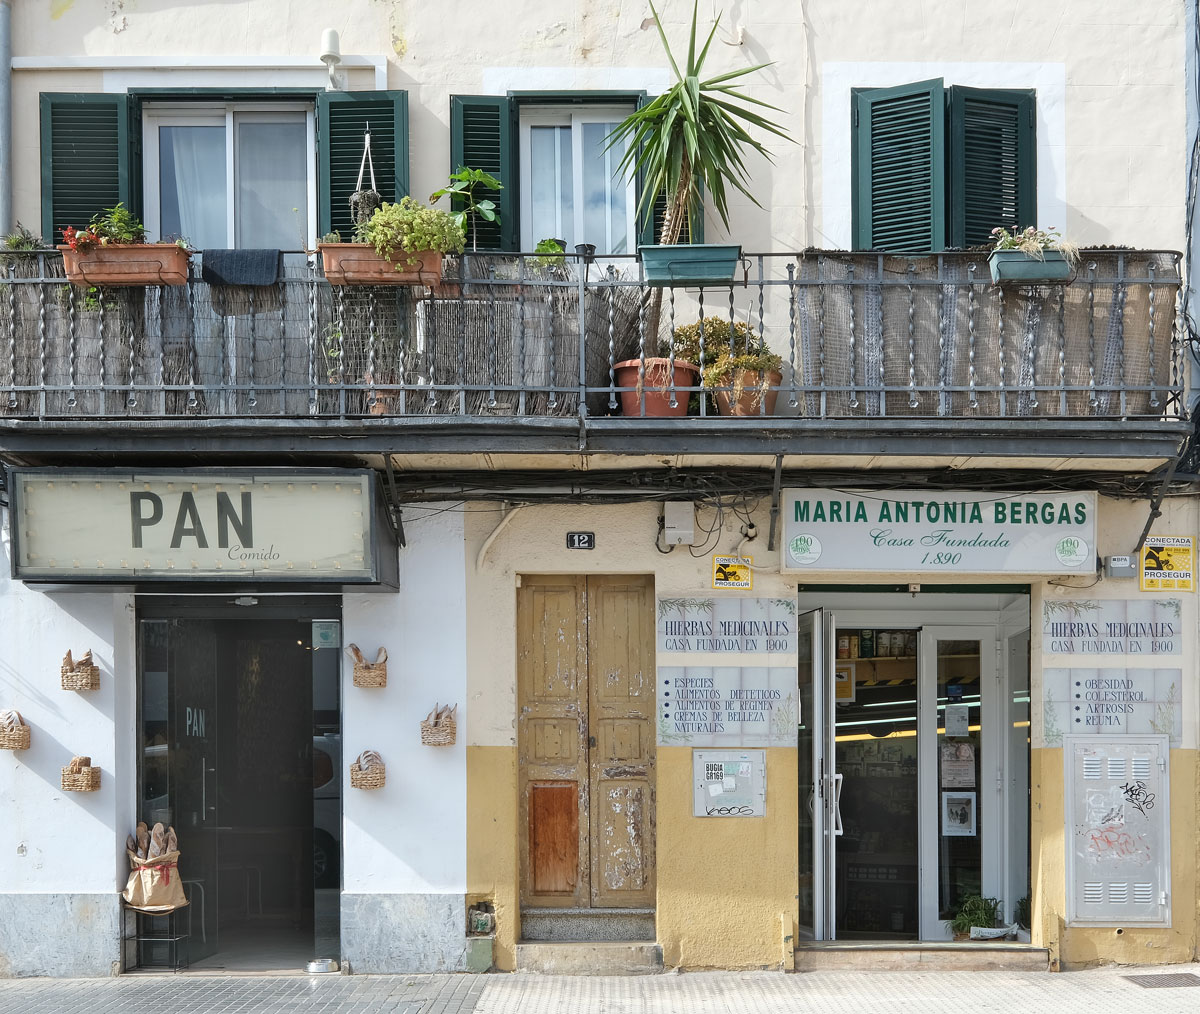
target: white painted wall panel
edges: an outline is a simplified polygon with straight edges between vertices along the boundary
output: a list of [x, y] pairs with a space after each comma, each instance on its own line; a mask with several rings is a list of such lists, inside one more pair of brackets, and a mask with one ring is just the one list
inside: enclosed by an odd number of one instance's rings
[[[372, 660], [381, 644], [389, 653], [388, 686], [379, 690], [353, 687], [350, 659], [343, 666], [344, 891], [349, 892], [408, 893], [463, 893], [466, 875], [466, 774], [465, 733], [466, 664], [465, 581], [462, 514], [452, 510], [437, 514], [435, 506], [424, 519], [405, 517], [408, 546], [400, 551], [401, 588], [398, 594], [348, 594], [343, 601], [344, 641], [356, 643]], [[419, 724], [436, 703], [458, 705], [458, 739], [452, 747], [431, 747], [420, 744]], [[349, 787], [349, 764], [364, 749], [377, 749], [387, 765], [387, 786], [377, 790], [360, 790]]]

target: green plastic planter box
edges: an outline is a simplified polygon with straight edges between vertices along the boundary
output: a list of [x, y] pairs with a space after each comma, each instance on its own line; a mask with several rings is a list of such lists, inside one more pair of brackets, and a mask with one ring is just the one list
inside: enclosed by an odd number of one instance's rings
[[640, 245], [639, 252], [647, 284], [655, 286], [693, 286], [713, 284], [727, 285], [733, 281], [737, 266], [742, 257], [741, 245], [715, 244]]
[[1059, 250], [1045, 250], [1043, 259], [1038, 258], [1019, 250], [996, 250], [989, 255], [989, 264], [992, 280], [997, 283], [1008, 281], [1033, 283], [1051, 281], [1066, 281], [1071, 277], [1071, 267]]

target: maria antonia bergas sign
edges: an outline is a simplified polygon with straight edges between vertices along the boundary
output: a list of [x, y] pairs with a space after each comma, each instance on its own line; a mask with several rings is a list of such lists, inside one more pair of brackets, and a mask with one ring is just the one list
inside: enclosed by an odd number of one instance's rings
[[1095, 493], [1003, 493], [904, 491], [856, 491], [791, 489], [784, 491], [785, 536], [781, 548], [781, 569], [794, 573], [822, 571], [874, 573], [1019, 574], [1092, 574], [1096, 566]]

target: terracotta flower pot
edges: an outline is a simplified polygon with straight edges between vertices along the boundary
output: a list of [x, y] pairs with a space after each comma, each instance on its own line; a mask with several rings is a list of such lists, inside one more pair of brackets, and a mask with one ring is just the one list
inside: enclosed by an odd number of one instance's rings
[[373, 247], [365, 244], [341, 243], [323, 243], [319, 245], [325, 278], [332, 285], [438, 285], [442, 278], [442, 254], [435, 251], [420, 251], [398, 258], [401, 270], [397, 270], [396, 263], [378, 255]]
[[[671, 361], [665, 358], [646, 358], [641, 395], [637, 390], [641, 359], [632, 359], [615, 364], [614, 369], [616, 386], [633, 389], [620, 394], [623, 416], [667, 417], [687, 415], [689, 391], [679, 389], [696, 386], [700, 367], [684, 360], [674, 360], [673, 381], [669, 372]], [[676, 407], [670, 406], [672, 384], [675, 389]]]
[[713, 391], [722, 416], [773, 416], [779, 388], [782, 381], [782, 373], [772, 370], [767, 372], [765, 391], [763, 385], [763, 373], [758, 371], [739, 370], [721, 377], [720, 387], [730, 389]]
[[83, 250], [75, 250], [63, 245], [57, 247], [63, 254], [65, 274], [70, 282], [80, 285], [106, 286], [182, 285], [188, 280], [188, 250], [172, 244], [111, 244]]

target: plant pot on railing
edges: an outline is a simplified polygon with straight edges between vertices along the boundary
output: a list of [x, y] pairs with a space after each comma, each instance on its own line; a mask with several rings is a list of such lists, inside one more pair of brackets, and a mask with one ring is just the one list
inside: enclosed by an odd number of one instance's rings
[[742, 257], [741, 245], [723, 244], [674, 244], [639, 246], [638, 251], [644, 269], [646, 284], [653, 286], [672, 286], [727, 285], [733, 281], [737, 266]]
[[324, 276], [331, 285], [438, 285], [442, 278], [442, 254], [433, 250], [420, 251], [410, 254], [401, 253], [395, 262], [379, 255], [372, 246], [365, 244], [341, 243], [322, 243], [317, 246], [321, 254]]
[[1071, 266], [1062, 253], [1056, 250], [1046, 250], [1039, 256], [1018, 250], [993, 250], [989, 256], [989, 267], [993, 281], [997, 283], [1008, 282], [1031, 283], [1067, 281], [1071, 275]]
[[64, 245], [57, 246], [63, 255], [65, 273], [68, 280], [77, 285], [106, 286], [182, 285], [187, 281], [189, 253], [186, 249], [174, 243], [102, 244], [83, 250]]
[[721, 415], [734, 417], [751, 416], [773, 416], [782, 376], [778, 370], [759, 371], [738, 369], [722, 376], [717, 389], [713, 392]]
[[[627, 360], [614, 365], [615, 384], [621, 388], [631, 388], [620, 393], [622, 416], [671, 417], [686, 415], [690, 393], [685, 389], [695, 386], [699, 375], [699, 366], [683, 360], [675, 360], [671, 371], [671, 359], [651, 357], [644, 360], [645, 370], [639, 390], [639, 372], [643, 361], [638, 359]], [[676, 404], [673, 408], [670, 403], [672, 387], [674, 391]]]

